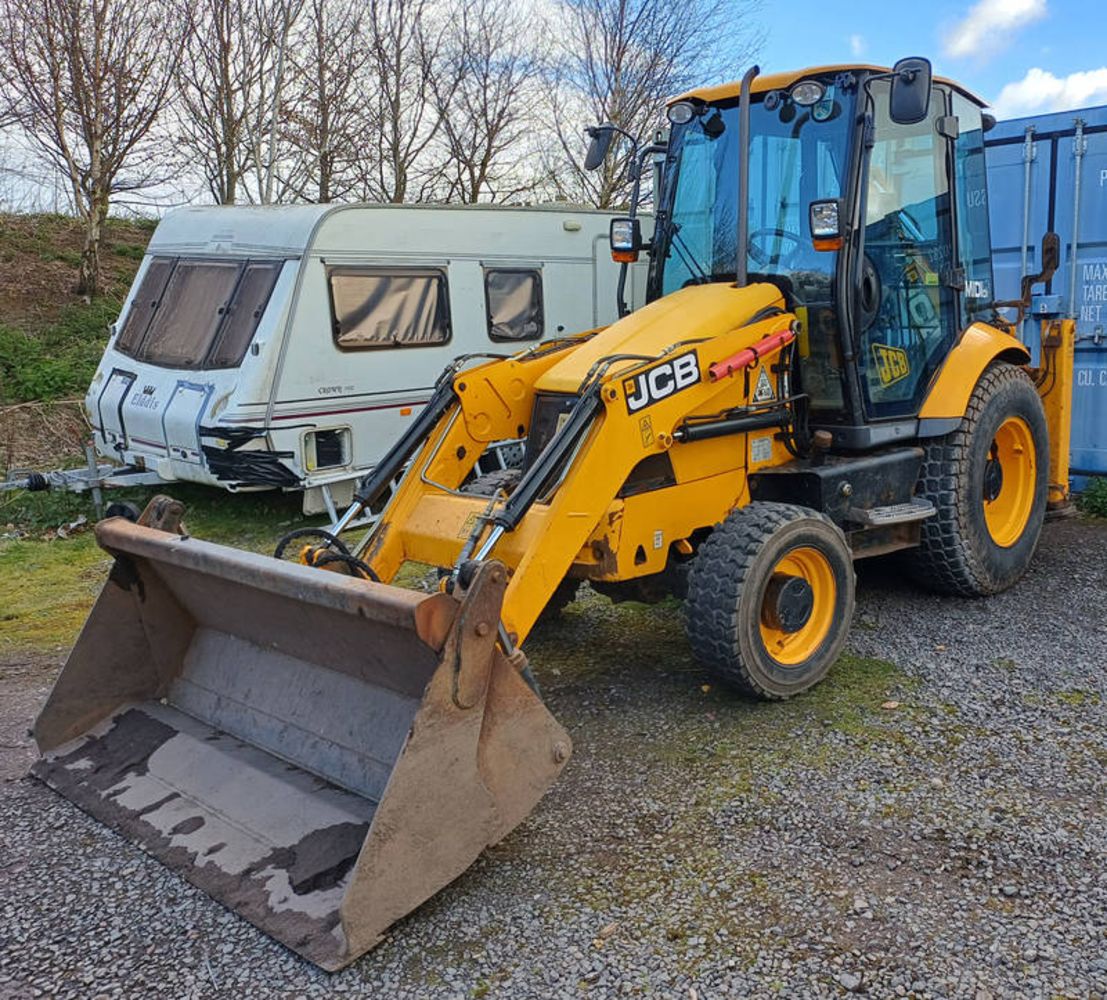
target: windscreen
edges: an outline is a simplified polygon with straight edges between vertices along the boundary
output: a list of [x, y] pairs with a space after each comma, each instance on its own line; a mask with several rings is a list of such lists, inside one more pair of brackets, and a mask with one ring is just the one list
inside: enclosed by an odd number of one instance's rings
[[[837, 415], [844, 405], [844, 366], [841, 354], [835, 288], [838, 251], [816, 249], [809, 229], [809, 208], [812, 201], [846, 197], [855, 92], [827, 79], [819, 99], [814, 104], [798, 105], [785, 90], [759, 95], [750, 107], [747, 273], [750, 282], [770, 281], [781, 289], [800, 323], [798, 350], [802, 387], [813, 410]], [[737, 194], [740, 147], [738, 101], [734, 99], [723, 104], [703, 106], [690, 122], [673, 128], [661, 209], [656, 230], [651, 295], [666, 294], [691, 284], [735, 280], [737, 252]]]
[[[785, 91], [765, 95], [751, 105], [748, 220], [749, 224], [748, 272], [787, 277], [812, 270], [825, 274], [833, 270], [833, 255], [814, 250], [806, 221], [810, 201], [843, 196], [853, 94], [842, 95], [833, 84], [826, 84], [822, 98], [812, 106], [797, 105]], [[662, 295], [690, 284], [718, 280], [733, 280], [736, 272], [738, 162], [740, 146], [738, 103], [734, 102], [707, 107], [687, 124], [673, 128], [667, 179], [668, 211], [661, 225], [660, 290]]]
[[283, 262], [154, 257], [149, 264], [114, 345], [116, 349], [136, 359], [157, 366], [191, 369], [235, 367], [240, 363], [265, 310]]

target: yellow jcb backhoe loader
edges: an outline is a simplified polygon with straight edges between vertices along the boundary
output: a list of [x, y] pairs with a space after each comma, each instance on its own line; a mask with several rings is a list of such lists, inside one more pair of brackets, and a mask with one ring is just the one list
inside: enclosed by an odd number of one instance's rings
[[[1048, 503], [1066, 501], [1073, 324], [1043, 323], [1039, 366], [1015, 335], [1035, 282], [1048, 281], [1058, 257], [1057, 237], [1045, 236], [1039, 274], [1025, 278], [1018, 302], [993, 301], [981, 101], [914, 58], [894, 67], [842, 66], [758, 77], [692, 92], [670, 102], [668, 144], [632, 149], [635, 177], [651, 155], [665, 157], [650, 253], [649, 304], [605, 329], [539, 344], [512, 357], [461, 358], [439, 381], [430, 402], [359, 489], [339, 529], [370, 508], [381, 516], [359, 542], [348, 546], [335, 533], [302, 547], [300, 564], [234, 551], [187, 536], [174, 501], [155, 500], [138, 522], [108, 518], [95, 529], [115, 567], [34, 729], [42, 755], [34, 774], [308, 959], [335, 970], [373, 946], [391, 924], [448, 883], [526, 816], [569, 759], [570, 739], [545, 708], [521, 647], [543, 609], [570, 601], [580, 580], [617, 600], [683, 596], [690, 647], [709, 672], [756, 697], [785, 698], [816, 684], [844, 647], [854, 606], [853, 559], [898, 551], [922, 584], [958, 595], [990, 595], [1015, 583], [1032, 558]], [[388, 585], [406, 561], [441, 568], [441, 591], [429, 596]], [[483, 477], [472, 474], [482, 452], [505, 439], [523, 443], [522, 466]], [[612, 223], [612, 251], [626, 262], [644, 249], [633, 213]], [[617, 129], [595, 127], [587, 164], [599, 164]]]

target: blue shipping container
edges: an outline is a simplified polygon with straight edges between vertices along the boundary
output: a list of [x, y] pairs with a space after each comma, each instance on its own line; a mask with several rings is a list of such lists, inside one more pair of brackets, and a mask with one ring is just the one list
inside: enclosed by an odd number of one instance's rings
[[[1071, 459], [1073, 476], [1107, 475], [1107, 106], [1003, 121], [985, 136], [988, 176], [996, 299], [1018, 298], [1021, 274], [1037, 272], [1042, 234], [1052, 229], [1061, 238], [1062, 264], [1045, 292], [1059, 297], [1060, 314], [1076, 316], [1077, 328]], [[1037, 357], [1038, 321], [1028, 319], [1022, 335]]]

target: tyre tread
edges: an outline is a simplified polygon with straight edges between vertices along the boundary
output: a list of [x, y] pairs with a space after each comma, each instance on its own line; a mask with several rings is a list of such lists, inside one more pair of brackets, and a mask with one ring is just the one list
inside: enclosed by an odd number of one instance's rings
[[917, 493], [934, 504], [938, 513], [922, 522], [920, 545], [909, 555], [908, 566], [916, 581], [929, 589], [956, 596], [980, 596], [994, 593], [1001, 588], [987, 571], [969, 537], [971, 496], [963, 486], [969, 479], [970, 449], [985, 407], [992, 398], [1018, 382], [1030, 383], [1028, 375], [1020, 367], [1004, 362], [995, 362], [985, 370], [974, 390], [959, 427], [951, 433], [924, 443], [924, 454]]
[[801, 517], [823, 521], [840, 534], [840, 529], [824, 514], [798, 505], [758, 501], [731, 512], [701, 545], [690, 567], [685, 612], [686, 629], [693, 654], [724, 682], [748, 694], [763, 700], [783, 700], [788, 695], [765, 688], [737, 650], [736, 637], [740, 626], [738, 602], [735, 598], [746, 580], [763, 545], [778, 529]]

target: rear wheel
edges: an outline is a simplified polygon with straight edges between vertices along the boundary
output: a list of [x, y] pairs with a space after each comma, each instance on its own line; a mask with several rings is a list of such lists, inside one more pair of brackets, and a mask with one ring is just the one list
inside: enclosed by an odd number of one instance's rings
[[1048, 434], [1042, 402], [1024, 371], [1002, 362], [988, 368], [977, 384], [960, 427], [952, 433], [927, 443], [919, 494], [934, 503], [937, 513], [922, 524], [921, 545], [908, 556], [914, 575], [922, 584], [942, 592], [970, 596], [993, 594], [1010, 587], [1023, 575], [1034, 553], [1045, 516], [1048, 487]]
[[725, 682], [757, 697], [776, 700], [799, 693], [821, 680], [838, 656], [847, 637], [854, 606], [854, 576], [851, 554], [842, 532], [826, 516], [804, 507], [774, 503], [755, 503], [731, 512], [701, 545], [689, 569], [685, 613], [687, 633], [695, 657]]

